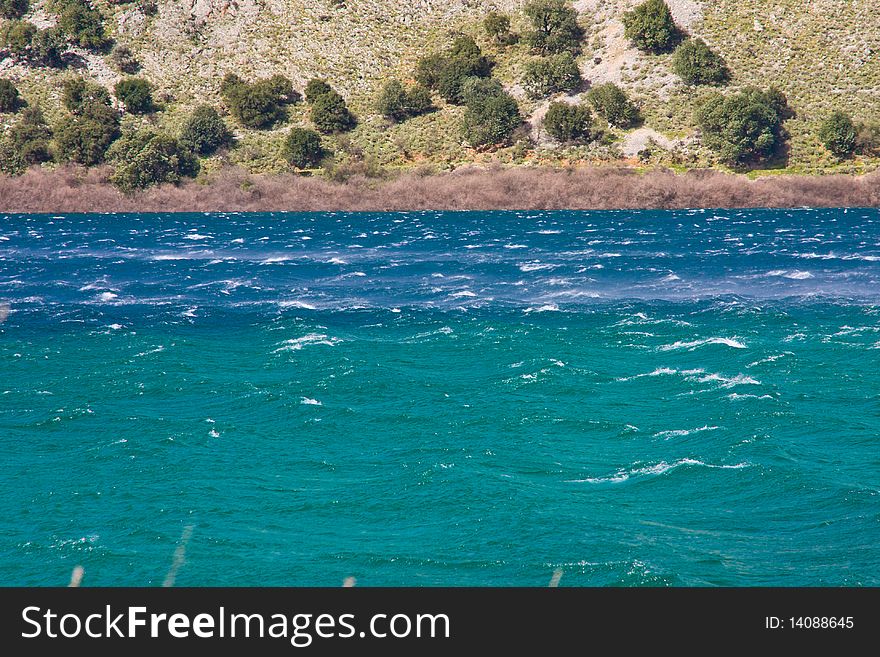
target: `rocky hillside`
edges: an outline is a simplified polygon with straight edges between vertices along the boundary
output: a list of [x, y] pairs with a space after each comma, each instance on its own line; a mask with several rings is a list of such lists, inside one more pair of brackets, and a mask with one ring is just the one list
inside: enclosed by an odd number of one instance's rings
[[[682, 168], [718, 166], [712, 154], [701, 143], [693, 112], [707, 90], [685, 86], [672, 71], [669, 55], [642, 54], [624, 37], [623, 16], [638, 0], [574, 0], [585, 36], [578, 62], [586, 85], [563, 100], [579, 103], [591, 84], [612, 81], [624, 88], [641, 108], [645, 123], [631, 130], [608, 129], [605, 139], [587, 146], [563, 147], [544, 135], [541, 120], [550, 101], [529, 99], [521, 86], [524, 64], [532, 57], [523, 42], [500, 46], [487, 39], [481, 21], [492, 9], [510, 14], [514, 34], [527, 30], [522, 0], [150, 0], [117, 3], [94, 0], [115, 43], [128, 45], [143, 68], [140, 73], [154, 85], [161, 111], [147, 117], [126, 117], [127, 123], [150, 124], [174, 132], [194, 105], [205, 102], [224, 108], [218, 89], [225, 73], [233, 72], [249, 80], [283, 73], [300, 91], [313, 76], [327, 78], [343, 95], [360, 122], [352, 132], [327, 138], [338, 171], [346, 167], [369, 174], [396, 168], [450, 169], [472, 161], [526, 164], [569, 164], [625, 161], [635, 165], [656, 164]], [[726, 60], [733, 74], [728, 92], [746, 84], [775, 85], [787, 94], [794, 116], [786, 122], [789, 152], [776, 169], [804, 172], [837, 171], [863, 172], [877, 168], [877, 158], [861, 156], [843, 162], [831, 155], [817, 138], [818, 124], [834, 109], [844, 109], [860, 121], [880, 120], [880, 11], [872, 0], [667, 0], [677, 24], [689, 34], [701, 37]], [[528, 129], [507, 147], [476, 151], [464, 145], [457, 127], [463, 109], [437, 101], [440, 110], [396, 124], [379, 115], [374, 106], [381, 84], [391, 77], [410, 79], [414, 64], [423, 54], [443, 47], [457, 30], [472, 35], [495, 63], [494, 74], [518, 101]], [[0, 50], [0, 77], [14, 81], [28, 103], [41, 107], [49, 123], [61, 116], [60, 81], [77, 74], [111, 88], [121, 77], [108, 63], [107, 55], [76, 48], [74, 66], [61, 70], [29, 65]], [[225, 117], [236, 136], [236, 147], [206, 160], [204, 172], [232, 162], [252, 171], [287, 171], [280, 146], [290, 125], [309, 125], [306, 107], [293, 105], [288, 122], [268, 130], [247, 130]], [[44, 0], [33, 0], [25, 18], [41, 28], [55, 22]], [[0, 113], [0, 124], [8, 126], [13, 117]]]

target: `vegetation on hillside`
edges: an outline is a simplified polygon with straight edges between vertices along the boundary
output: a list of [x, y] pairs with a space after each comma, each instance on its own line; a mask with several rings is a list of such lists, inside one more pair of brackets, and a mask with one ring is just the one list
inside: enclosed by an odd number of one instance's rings
[[176, 3], [120, 3], [101, 0], [0, 0], [0, 170], [15, 174], [33, 165], [73, 162], [88, 166], [108, 162], [115, 171], [122, 168], [120, 136], [142, 166], [112, 179], [128, 192], [156, 182], [172, 182], [231, 163], [256, 173], [323, 169], [328, 177], [381, 176], [390, 169], [444, 170], [472, 162], [567, 164], [625, 161], [638, 165], [805, 171], [869, 171], [880, 165], [880, 67], [869, 37], [880, 28], [880, 17], [860, 10], [861, 2], [827, 0], [826, 13], [806, 12], [797, 0], [745, 0], [719, 3], [609, 0], [593, 12], [570, 0], [529, 0], [505, 4], [452, 0], [443, 7], [420, 8], [411, 23], [400, 19], [411, 1], [375, 0], [384, 13], [381, 21], [353, 2], [319, 10], [296, 0], [288, 11], [298, 12], [295, 36], [286, 22], [231, 15], [184, 16]]

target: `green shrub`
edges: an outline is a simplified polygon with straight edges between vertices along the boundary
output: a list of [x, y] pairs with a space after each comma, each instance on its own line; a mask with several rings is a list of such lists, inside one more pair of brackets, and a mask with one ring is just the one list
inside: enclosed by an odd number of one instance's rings
[[831, 153], [840, 158], [845, 158], [851, 156], [856, 148], [857, 132], [856, 127], [849, 115], [840, 111], [835, 111], [822, 122], [818, 135], [823, 144]]
[[214, 107], [207, 105], [202, 105], [195, 108], [191, 115], [187, 118], [182, 127], [179, 140], [182, 146], [197, 154], [204, 155], [210, 155], [218, 149], [232, 143], [232, 134]]
[[622, 128], [629, 128], [639, 120], [639, 112], [637, 108], [628, 98], [624, 91], [613, 83], [609, 82], [591, 88], [587, 95], [588, 100], [598, 114], [604, 118], [611, 125]]
[[308, 81], [304, 91], [306, 101], [311, 104], [320, 96], [332, 90], [332, 87], [323, 79], [314, 78]]
[[299, 99], [299, 94], [294, 91], [291, 82], [283, 76], [278, 75], [249, 84], [236, 75], [230, 73], [225, 76], [221, 84], [221, 94], [234, 117], [245, 127], [257, 129], [267, 128], [287, 118], [286, 105]]
[[7, 21], [0, 30], [0, 41], [7, 50], [14, 56], [20, 58], [26, 57], [30, 52], [31, 44], [37, 32], [36, 26], [29, 22], [16, 19]]
[[25, 167], [51, 160], [49, 145], [52, 134], [39, 108], [35, 107], [28, 107], [22, 111], [19, 119], [9, 132], [6, 141]]
[[85, 0], [66, 0], [61, 4], [57, 24], [68, 36], [72, 42], [85, 48], [98, 50], [106, 46], [107, 40], [105, 33], [102, 14]]
[[22, 102], [19, 91], [13, 82], [6, 79], [0, 78], [0, 113], [10, 112], [14, 112], [18, 110]]
[[45, 66], [55, 68], [63, 68], [64, 64], [63, 56], [69, 47], [63, 30], [57, 27], [53, 27], [38, 31], [32, 40], [31, 45], [31, 56], [34, 61]]
[[110, 107], [110, 96], [106, 89], [101, 85], [87, 81], [81, 78], [69, 78], [62, 83], [62, 103], [67, 110], [74, 114], [81, 114], [89, 107], [96, 104]]
[[427, 113], [433, 109], [433, 103], [430, 91], [425, 87], [417, 83], [411, 86], [407, 91], [407, 107], [409, 116], [416, 116]]
[[492, 62], [483, 55], [479, 47], [471, 37], [463, 35], [456, 38], [444, 54], [431, 54], [421, 59], [417, 64], [414, 76], [419, 83], [430, 89], [435, 89], [447, 102], [461, 104], [461, 86], [468, 77], [487, 77], [491, 74]]
[[673, 70], [686, 83], [690, 85], [713, 85], [722, 84], [729, 80], [730, 73], [724, 60], [709, 48], [703, 40], [697, 38], [686, 40], [679, 45], [674, 54], [672, 60]]
[[564, 0], [532, 0], [523, 8], [524, 12], [531, 22], [532, 30], [526, 34], [525, 38], [527, 43], [532, 49], [541, 54], [559, 53], [564, 51], [579, 52], [583, 35], [583, 31], [577, 22], [577, 12]]
[[376, 107], [380, 114], [397, 121], [403, 120], [408, 117], [407, 106], [407, 99], [406, 92], [401, 82], [396, 79], [391, 79], [381, 88]]
[[178, 184], [184, 177], [193, 177], [198, 174], [200, 167], [196, 157], [171, 136], [156, 133], [149, 130], [143, 130], [124, 137], [114, 144], [108, 154], [109, 159], [116, 164], [116, 168], [110, 179], [113, 184], [126, 193], [164, 183]]
[[484, 30], [487, 36], [496, 43], [504, 45], [511, 42], [511, 37], [510, 28], [511, 24], [510, 19], [507, 15], [494, 11], [488, 13], [483, 21]]
[[534, 99], [546, 97], [554, 93], [572, 91], [582, 84], [579, 68], [572, 54], [567, 51], [556, 55], [534, 59], [528, 62], [525, 67], [525, 72], [522, 83], [528, 95]]
[[674, 21], [668, 6], [664, 0], [647, 0], [622, 16], [625, 29], [625, 36], [639, 49], [648, 52], [659, 53], [670, 51], [680, 39], [681, 33]]
[[284, 158], [294, 167], [301, 169], [314, 168], [319, 165], [325, 154], [319, 134], [312, 130], [299, 127], [293, 127], [286, 137], [283, 149]]
[[478, 147], [499, 144], [509, 141], [514, 132], [523, 122], [515, 99], [505, 92], [495, 80], [487, 79], [471, 78], [464, 86], [463, 90], [466, 106], [462, 121], [462, 136], [473, 147]]
[[0, 0], [0, 17], [8, 19], [17, 19], [22, 17], [28, 11], [29, 5], [28, 0]]
[[140, 78], [126, 78], [116, 83], [114, 90], [116, 97], [125, 105], [125, 109], [130, 113], [135, 114], [145, 114], [154, 111], [154, 103], [152, 95], [152, 86], [146, 79]]
[[327, 134], [346, 131], [354, 127], [356, 120], [348, 108], [343, 97], [334, 90], [330, 90], [316, 98], [311, 107], [311, 120], [320, 132]]
[[[63, 161], [72, 161], [87, 165], [95, 165], [104, 161], [108, 148], [119, 135], [119, 114], [102, 99], [109, 100], [104, 89], [103, 97], [95, 98], [86, 93], [75, 111], [60, 122], [55, 131], [55, 140], [59, 157]], [[97, 85], [90, 85], [102, 89]]]
[[696, 119], [702, 130], [704, 143], [715, 151], [723, 162], [733, 165], [739, 165], [763, 160], [773, 155], [779, 147], [783, 139], [782, 122], [787, 115], [787, 103], [783, 94], [775, 89], [764, 91], [755, 87], [748, 87], [740, 92], [726, 97], [719, 94], [706, 101], [696, 112]]
[[431, 53], [418, 60], [413, 76], [417, 82], [429, 89], [437, 89], [440, 76], [446, 65], [447, 60], [446, 56], [441, 53]]
[[108, 59], [112, 68], [118, 72], [124, 74], [133, 74], [140, 70], [140, 64], [137, 60], [129, 47], [123, 44], [116, 44], [113, 48]]
[[562, 143], [588, 142], [594, 139], [592, 115], [588, 107], [581, 105], [573, 105], [561, 102], [555, 102], [550, 104], [543, 123], [544, 128], [550, 136]]
[[276, 74], [268, 78], [257, 82], [256, 81], [255, 86], [264, 88], [276, 97], [281, 104], [291, 104], [299, 102], [302, 98], [300, 94], [294, 89], [292, 81], [287, 77], [280, 74]]

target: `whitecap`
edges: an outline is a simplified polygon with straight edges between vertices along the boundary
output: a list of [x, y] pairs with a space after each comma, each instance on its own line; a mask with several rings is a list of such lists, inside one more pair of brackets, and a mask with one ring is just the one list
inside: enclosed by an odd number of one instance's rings
[[300, 300], [284, 300], [279, 302], [278, 303], [279, 307], [284, 308], [300, 308], [310, 310], [315, 310], [316, 306]]
[[463, 298], [461, 297], [472, 298], [477, 297], [477, 294], [468, 290], [464, 290], [453, 293], [449, 295], [452, 298]]
[[519, 269], [523, 272], [530, 272], [544, 270], [554, 269], [558, 266], [555, 265], [537, 262], [533, 262], [531, 263], [524, 263], [519, 265]]
[[689, 429], [669, 430], [661, 431], [654, 434], [652, 437], [668, 439], [674, 437], [685, 437], [697, 433], [716, 430], [720, 427], [705, 425], [698, 428], [687, 430]]
[[102, 302], [109, 302], [117, 299], [118, 295], [112, 292], [103, 292], [96, 298]]
[[304, 336], [287, 340], [283, 342], [281, 346], [274, 350], [273, 353], [288, 351], [297, 351], [302, 349], [307, 346], [319, 345], [328, 346], [335, 346], [341, 342], [340, 338], [330, 337], [324, 334], [310, 333]]
[[558, 312], [561, 310], [557, 304], [546, 304], [536, 307], [529, 307], [522, 312], [526, 313], [537, 312]]
[[663, 345], [658, 348], [661, 351], [668, 351], [682, 349], [692, 350], [704, 346], [717, 344], [739, 349], [747, 349], [746, 345], [733, 338], [715, 337], [691, 341], [678, 341], [669, 345]]
[[670, 463], [664, 461], [651, 465], [632, 468], [628, 470], [620, 470], [613, 474], [602, 477], [594, 477], [581, 479], [569, 480], [565, 483], [589, 483], [593, 484], [610, 483], [620, 483], [635, 477], [658, 476], [663, 475], [675, 469], [686, 466], [693, 467], [701, 467], [713, 469], [743, 469], [752, 465], [744, 462], [730, 465], [726, 464], [717, 465], [690, 458], [684, 458]]
[[812, 273], [806, 271], [802, 271], [798, 270], [785, 274], [784, 277], [789, 279], [798, 280], [803, 280], [810, 279], [814, 277]]
[[191, 233], [184, 236], [184, 239], [193, 240], [200, 240], [213, 239], [213, 236], [198, 234], [200, 233]]
[[316, 399], [305, 397], [301, 397], [300, 401], [301, 405], [305, 405], [322, 406], [322, 402]]

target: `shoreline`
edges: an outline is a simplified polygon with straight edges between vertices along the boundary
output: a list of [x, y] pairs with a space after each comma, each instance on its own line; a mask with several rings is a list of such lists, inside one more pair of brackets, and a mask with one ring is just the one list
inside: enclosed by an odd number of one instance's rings
[[63, 167], [52, 171], [35, 168], [18, 177], [0, 176], [0, 211], [4, 213], [346, 211], [566, 210], [845, 207], [880, 207], [880, 171], [860, 176], [838, 174], [823, 176], [790, 174], [750, 179], [746, 176], [701, 169], [678, 174], [664, 169], [645, 172], [619, 167], [598, 167], [575, 169], [465, 167], [449, 173], [408, 173], [384, 180], [354, 177], [343, 183], [292, 174], [254, 175], [231, 167], [211, 174], [207, 180], [189, 181], [177, 186], [167, 184], [126, 196], [107, 182], [108, 168]]

